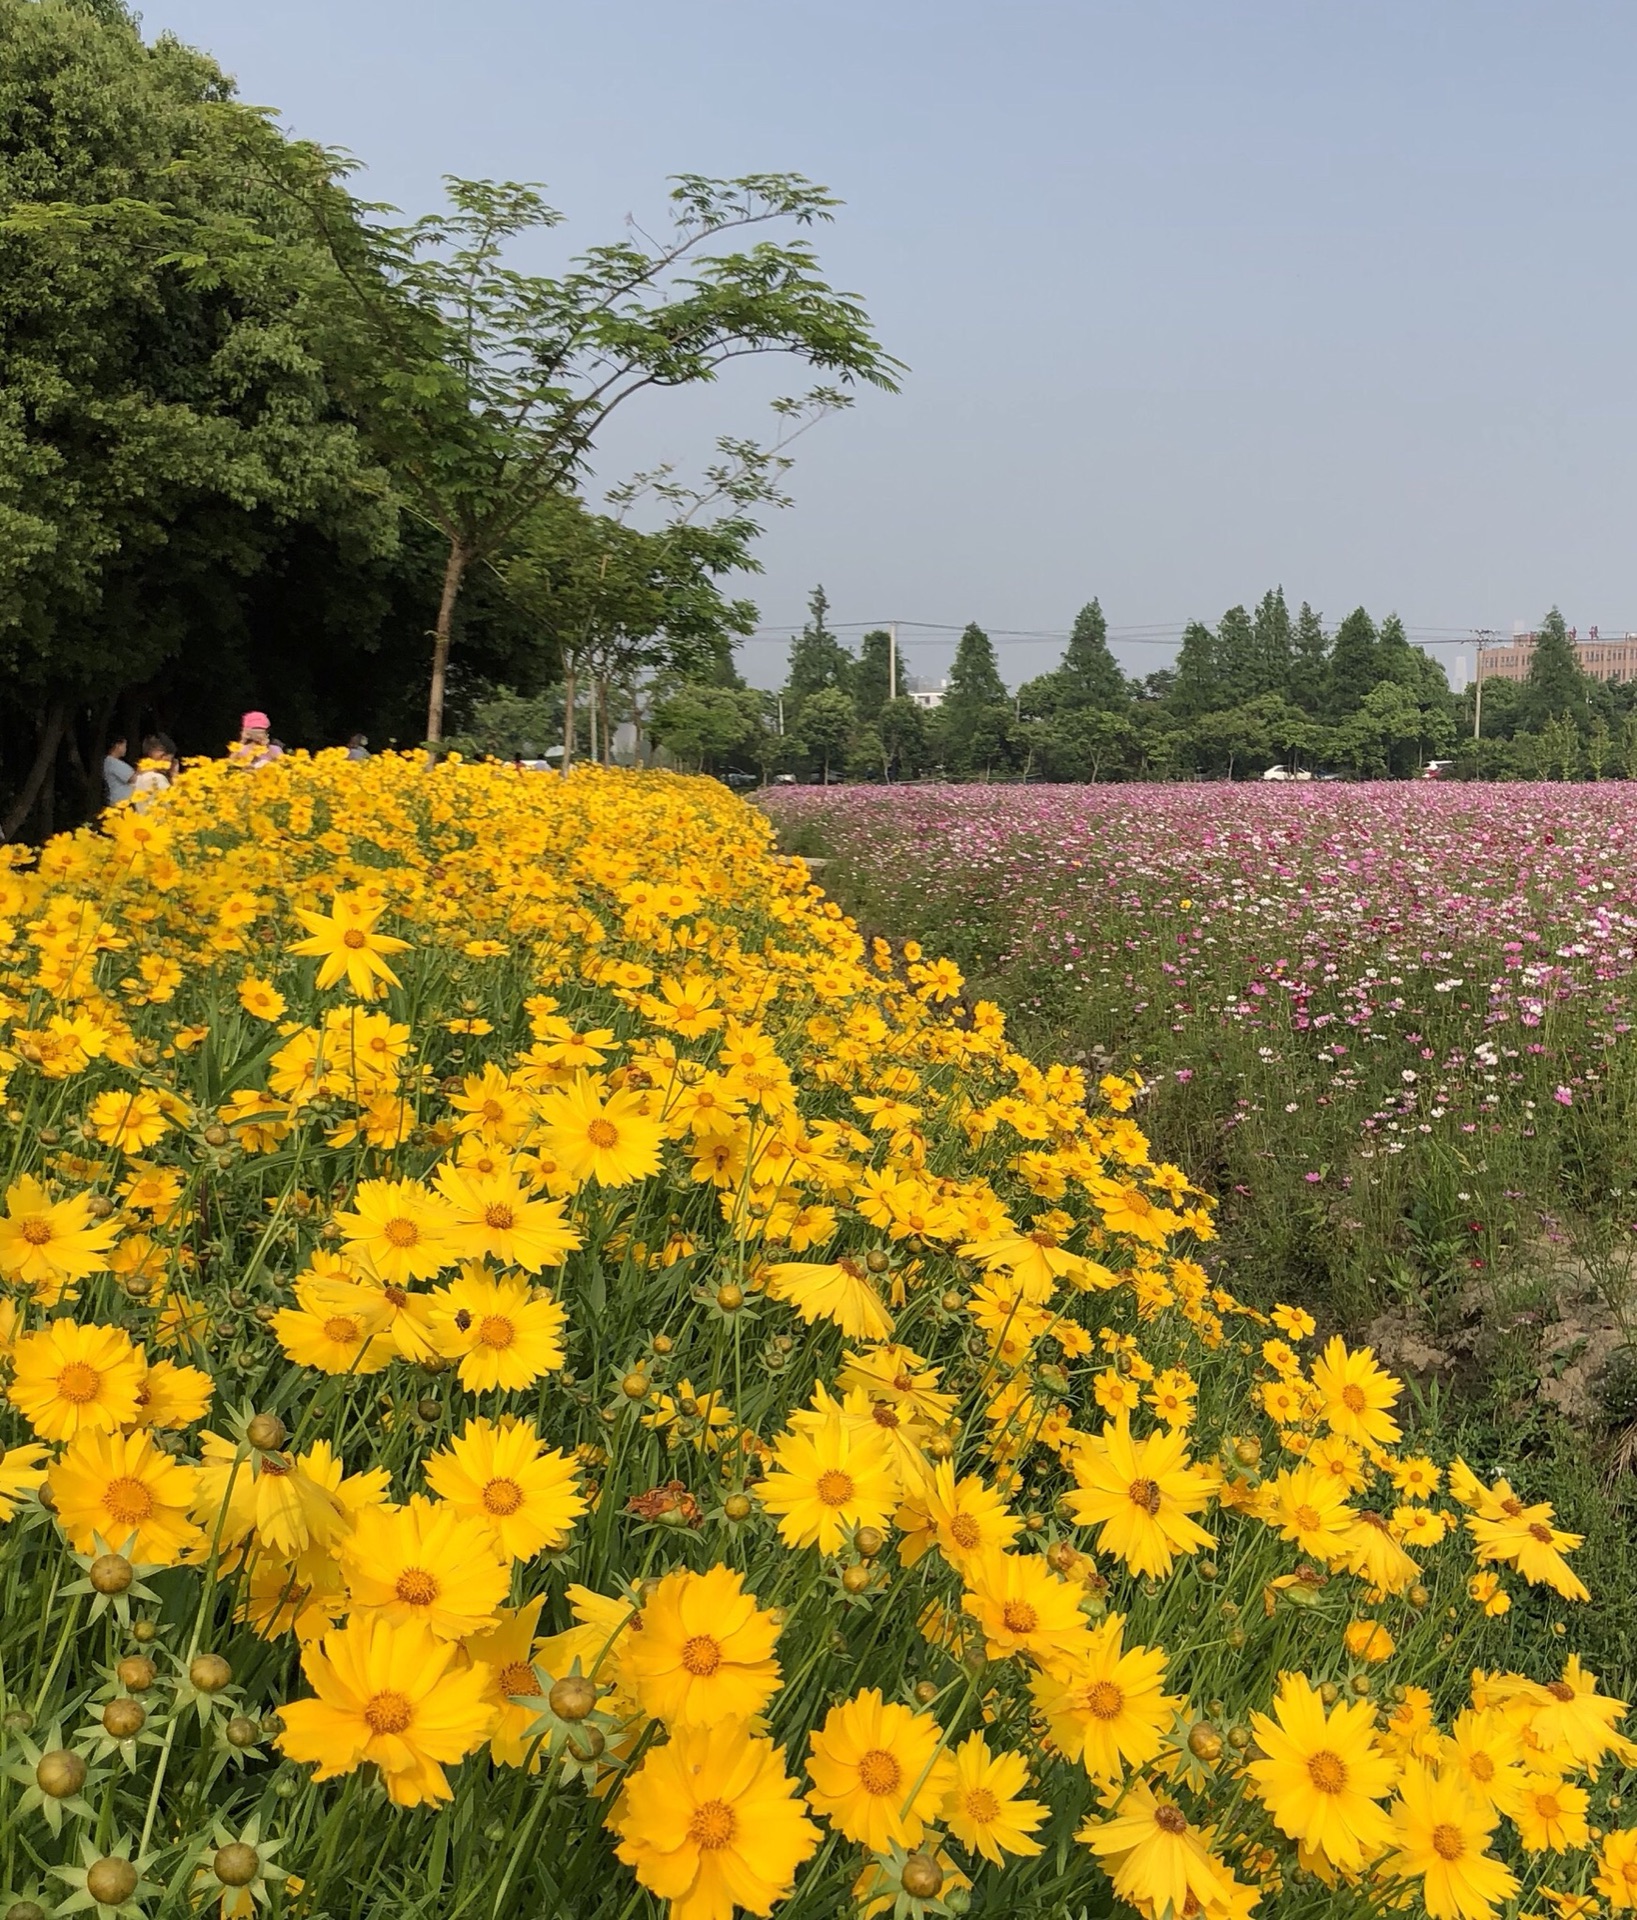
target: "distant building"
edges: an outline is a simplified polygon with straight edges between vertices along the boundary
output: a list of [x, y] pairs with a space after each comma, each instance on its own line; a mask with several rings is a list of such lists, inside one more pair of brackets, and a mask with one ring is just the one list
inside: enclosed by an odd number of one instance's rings
[[[1568, 631], [1583, 670], [1591, 678], [1606, 681], [1637, 679], [1637, 633], [1626, 633], [1617, 637], [1603, 637], [1594, 625], [1583, 639], [1574, 628]], [[1499, 679], [1521, 682], [1529, 677], [1536, 637], [1532, 631], [1518, 631], [1504, 644], [1482, 650], [1477, 656], [1477, 677], [1485, 681]]]
[[941, 681], [934, 685], [911, 676], [905, 676], [903, 683], [903, 694], [924, 710], [934, 710], [942, 705], [947, 688], [947, 681]]

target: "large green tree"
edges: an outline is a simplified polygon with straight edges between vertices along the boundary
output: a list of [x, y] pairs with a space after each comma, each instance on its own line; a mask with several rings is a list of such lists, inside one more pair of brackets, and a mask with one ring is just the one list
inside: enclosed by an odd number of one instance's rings
[[[246, 643], [245, 584], [297, 547], [313, 557], [313, 530], [367, 571], [395, 536], [383, 478], [365, 451], [328, 375], [332, 343], [314, 289], [326, 266], [289, 204], [267, 184], [291, 148], [264, 118], [234, 106], [228, 81], [209, 59], [166, 37], [145, 46], [132, 19], [110, 0], [93, 8], [66, 0], [0, 0], [0, 674], [7, 684], [0, 741], [13, 798], [0, 812], [12, 828], [41, 800], [46, 827], [60, 745], [94, 777], [103, 729], [128, 691], [146, 687], [204, 633], [225, 657]], [[218, 657], [217, 681], [231, 678], [231, 659]]]

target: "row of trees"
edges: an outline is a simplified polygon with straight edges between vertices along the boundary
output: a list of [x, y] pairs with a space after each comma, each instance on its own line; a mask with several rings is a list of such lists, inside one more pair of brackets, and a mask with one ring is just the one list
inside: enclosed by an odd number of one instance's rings
[[[554, 682], [604, 742], [616, 707], [656, 676], [718, 677], [755, 611], [729, 584], [754, 566], [759, 510], [780, 503], [789, 440], [865, 382], [891, 388], [895, 373], [858, 301], [827, 286], [805, 231], [832, 217], [833, 199], [797, 175], [673, 181], [668, 227], [589, 249], [550, 277], [516, 270], [560, 217], [531, 185], [451, 180], [443, 211], [400, 225], [350, 195], [344, 156], [285, 136], [267, 114], [242, 106], [211, 59], [165, 35], [148, 45], [120, 0], [0, 0], [0, 828], [40, 830], [92, 803], [105, 740], [160, 725], [187, 751], [219, 750], [241, 706], [267, 706], [286, 741], [319, 744], [362, 728], [378, 738], [436, 741], [502, 686], [532, 697]], [[720, 439], [689, 481], [667, 466], [590, 500], [587, 470], [604, 423], [668, 390], [712, 381], [742, 357], [791, 359], [815, 385], [778, 403], [768, 436]]]
[[889, 689], [887, 632], [866, 633], [856, 655], [831, 631], [822, 587], [812, 595], [809, 619], [791, 648], [782, 696], [760, 696], [736, 686], [679, 689], [655, 709], [656, 732], [687, 762], [808, 777], [904, 778], [937, 771], [955, 778], [1152, 779], [1256, 775], [1273, 764], [1366, 777], [1411, 777], [1432, 757], [1453, 759], [1458, 772], [1496, 777], [1637, 776], [1637, 687], [1605, 685], [1585, 676], [1561, 616], [1554, 608], [1541, 625], [1528, 681], [1485, 683], [1482, 739], [1474, 740], [1473, 692], [1455, 695], [1440, 665], [1410, 642], [1398, 615], [1376, 621], [1360, 607], [1331, 631], [1305, 602], [1293, 617], [1281, 589], [1272, 590], [1251, 610], [1235, 606], [1214, 626], [1189, 624], [1174, 665], [1139, 680], [1126, 677], [1111, 654], [1103, 611], [1095, 599], [1076, 615], [1062, 660], [1054, 670], [1008, 691], [989, 636], [975, 623], [962, 632], [940, 704], [928, 710]]

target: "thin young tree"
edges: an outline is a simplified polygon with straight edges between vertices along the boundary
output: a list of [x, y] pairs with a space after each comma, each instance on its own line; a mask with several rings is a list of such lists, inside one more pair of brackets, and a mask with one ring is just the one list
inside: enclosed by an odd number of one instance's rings
[[829, 287], [806, 238], [764, 238], [715, 248], [710, 244], [772, 225], [804, 229], [833, 218], [834, 196], [797, 174], [758, 174], [725, 181], [685, 174], [672, 182], [670, 229], [657, 239], [641, 234], [581, 253], [561, 275], [527, 274], [510, 264], [515, 247], [562, 220], [533, 184], [449, 179], [447, 211], [398, 226], [361, 218], [342, 184], [349, 164], [331, 151], [296, 149], [285, 179], [305, 207], [335, 269], [316, 290], [350, 334], [348, 394], [404, 499], [448, 544], [433, 641], [426, 738], [440, 739], [448, 664], [461, 586], [474, 564], [495, 560], [545, 499], [578, 486], [604, 424], [642, 394], [714, 381], [732, 361], [761, 356], [790, 356], [830, 381], [780, 410], [841, 407], [857, 381], [894, 391], [900, 364], [882, 351], [859, 299]]

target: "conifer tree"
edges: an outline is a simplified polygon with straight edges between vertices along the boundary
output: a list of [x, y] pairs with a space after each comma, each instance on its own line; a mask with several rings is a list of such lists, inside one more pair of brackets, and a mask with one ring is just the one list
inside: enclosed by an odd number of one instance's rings
[[1275, 692], [1290, 698], [1294, 639], [1291, 621], [1282, 586], [1266, 593], [1256, 608], [1253, 621], [1258, 692]]
[[1212, 710], [1222, 703], [1222, 678], [1218, 667], [1216, 635], [1203, 622], [1194, 621], [1184, 629], [1168, 703], [1179, 717], [1188, 717]]
[[852, 676], [856, 663], [851, 653], [827, 627], [828, 599], [821, 584], [814, 589], [809, 600], [809, 618], [790, 648], [786, 688], [787, 726], [793, 727], [802, 704], [813, 695], [831, 688], [850, 693]]
[[945, 763], [954, 772], [988, 772], [1005, 760], [1011, 710], [989, 635], [975, 623], [970, 623], [960, 637], [938, 721]]
[[1364, 608], [1360, 606], [1347, 616], [1338, 628], [1328, 662], [1325, 707], [1327, 716], [1333, 721], [1339, 721], [1358, 710], [1368, 692], [1382, 679], [1378, 658], [1378, 637], [1374, 623]]
[[874, 629], [863, 635], [859, 656], [852, 670], [852, 692], [860, 723], [864, 725], [872, 725], [891, 696], [891, 667], [890, 663], [891, 637], [885, 629]]
[[1289, 681], [1289, 697], [1306, 712], [1316, 715], [1324, 705], [1327, 682], [1328, 642], [1321, 616], [1304, 601], [1297, 615], [1293, 637]]
[[1375, 659], [1377, 681], [1389, 681], [1418, 692], [1424, 683], [1420, 666], [1425, 656], [1409, 642], [1402, 620], [1395, 612], [1386, 616], [1380, 626]]
[[1096, 598], [1077, 613], [1063, 660], [1056, 674], [1059, 707], [1064, 710], [1092, 709], [1123, 712], [1129, 701], [1125, 679], [1108, 646], [1106, 618]]
[[1260, 689], [1256, 639], [1253, 622], [1248, 611], [1241, 605], [1228, 609], [1217, 627], [1215, 657], [1220, 682], [1219, 703], [1231, 706], [1252, 698]]
[[1582, 730], [1589, 724], [1589, 678], [1585, 673], [1560, 611], [1554, 606], [1541, 624], [1535, 640], [1522, 706], [1522, 721], [1531, 731], [1543, 731], [1548, 722], [1565, 714]]
[[993, 645], [987, 633], [975, 623], [969, 623], [960, 636], [944, 702], [945, 709], [1005, 705], [1008, 695], [999, 673]]

